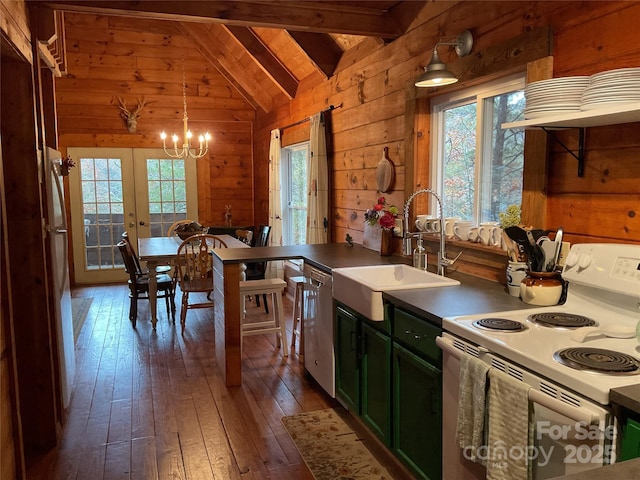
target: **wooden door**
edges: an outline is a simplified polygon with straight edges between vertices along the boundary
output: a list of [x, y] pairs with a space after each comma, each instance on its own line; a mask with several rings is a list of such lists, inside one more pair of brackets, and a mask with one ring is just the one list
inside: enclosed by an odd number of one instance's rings
[[69, 148], [68, 153], [77, 165], [71, 169], [69, 180], [74, 270], [76, 283], [83, 284], [121, 282], [126, 280], [122, 258], [116, 246], [120, 240], [123, 232], [127, 231], [133, 245], [137, 244], [137, 237], [164, 236], [169, 226], [177, 220], [188, 218], [197, 221], [197, 185], [194, 160], [171, 159], [158, 149], [100, 148]]

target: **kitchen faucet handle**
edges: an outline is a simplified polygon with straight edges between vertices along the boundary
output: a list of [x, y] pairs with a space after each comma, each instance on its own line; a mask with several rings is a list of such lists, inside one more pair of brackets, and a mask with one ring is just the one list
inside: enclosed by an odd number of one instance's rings
[[446, 253], [444, 257], [440, 259], [440, 264], [445, 267], [451, 266], [459, 259], [463, 252], [461, 250], [454, 259], [450, 259], [446, 258]]

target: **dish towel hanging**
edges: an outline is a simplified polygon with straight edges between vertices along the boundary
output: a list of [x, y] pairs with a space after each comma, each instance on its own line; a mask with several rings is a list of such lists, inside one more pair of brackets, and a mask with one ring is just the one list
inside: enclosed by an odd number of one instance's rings
[[488, 403], [488, 436], [487, 480], [526, 480], [531, 478], [531, 467], [528, 459], [529, 447], [532, 443], [533, 429], [531, 423], [531, 407], [528, 396], [529, 386], [492, 367], [489, 372]]
[[489, 367], [484, 363], [474, 357], [463, 355], [461, 361], [459, 380], [460, 396], [457, 421], [456, 439], [459, 447], [463, 449], [466, 457], [479, 463], [478, 455], [479, 449], [484, 443], [485, 412], [486, 382]]

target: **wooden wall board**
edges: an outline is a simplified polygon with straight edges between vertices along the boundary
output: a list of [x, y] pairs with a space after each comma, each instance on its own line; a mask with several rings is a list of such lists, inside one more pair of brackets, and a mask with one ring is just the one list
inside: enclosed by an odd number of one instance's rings
[[562, 195], [550, 195], [548, 199], [548, 213], [549, 225], [560, 226], [569, 234], [593, 237], [599, 241], [606, 238], [608, 242], [614, 242], [618, 239], [626, 241], [640, 242], [640, 195], [614, 194], [585, 195], [581, 194], [564, 194]]

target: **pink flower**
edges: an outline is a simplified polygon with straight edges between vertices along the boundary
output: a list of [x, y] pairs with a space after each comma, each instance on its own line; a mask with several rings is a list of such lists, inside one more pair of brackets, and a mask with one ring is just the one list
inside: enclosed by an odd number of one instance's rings
[[382, 215], [379, 219], [379, 223], [382, 228], [386, 229], [390, 229], [394, 228], [395, 224], [395, 215], [388, 211], [386, 211], [383, 216]]

